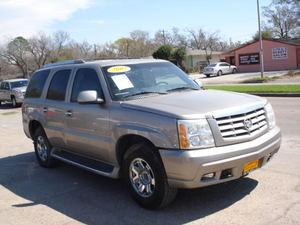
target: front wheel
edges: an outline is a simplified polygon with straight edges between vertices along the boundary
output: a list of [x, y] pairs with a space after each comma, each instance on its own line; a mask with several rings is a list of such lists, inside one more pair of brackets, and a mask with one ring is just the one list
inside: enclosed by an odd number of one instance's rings
[[17, 104], [16, 99], [13, 95], [11, 98], [12, 106], [13, 108], [17, 107]]
[[233, 69], [232, 72], [232, 74], [235, 74], [237, 71], [237, 69]]
[[154, 209], [163, 207], [167, 205], [172, 202], [175, 198], [177, 193], [177, 189], [172, 188], [168, 185], [167, 178], [162, 162], [158, 154], [154, 148], [146, 144], [142, 143], [143, 144], [136, 144], [130, 147], [126, 153], [124, 159], [124, 168], [125, 178], [130, 190], [130, 192], [135, 201], [143, 207], [149, 209]]

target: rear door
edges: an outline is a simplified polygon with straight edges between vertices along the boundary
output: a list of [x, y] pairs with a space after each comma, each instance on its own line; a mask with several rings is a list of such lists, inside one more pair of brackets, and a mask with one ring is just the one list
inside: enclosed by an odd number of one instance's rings
[[44, 113], [46, 124], [45, 128], [46, 130], [47, 136], [51, 144], [55, 147], [61, 148], [65, 148], [65, 136], [64, 132], [65, 126], [65, 120], [66, 104], [65, 100], [66, 96], [66, 92], [71, 73], [71, 69], [62, 69], [54, 72], [49, 85], [46, 95], [45, 104], [42, 109]]
[[10, 100], [10, 86], [8, 82], [3, 82], [1, 83], [0, 98], [1, 100], [8, 101]]
[[95, 90], [100, 98], [104, 99], [99, 76], [94, 68], [78, 68], [75, 73], [72, 86], [72, 90], [70, 94], [67, 110], [68, 116], [66, 116], [66, 142], [69, 150], [85, 156], [89, 156], [104, 161], [108, 161], [108, 153], [110, 140], [109, 120], [108, 122], [109, 112], [105, 103], [101, 104], [79, 104], [77, 101], [78, 96], [81, 91], [91, 90]]

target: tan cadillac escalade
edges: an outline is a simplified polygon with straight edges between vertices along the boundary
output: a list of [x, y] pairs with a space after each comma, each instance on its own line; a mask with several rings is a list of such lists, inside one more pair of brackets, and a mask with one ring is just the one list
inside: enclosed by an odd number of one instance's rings
[[114, 178], [124, 178], [134, 199], [144, 207], [151, 209], [165, 206], [175, 198], [178, 188], [197, 188], [229, 181], [243, 177], [253, 170], [264, 166], [280, 148], [281, 138], [280, 130], [276, 125], [272, 106], [265, 99], [250, 95], [223, 91], [205, 90], [174, 65], [168, 61], [148, 59], [133, 59], [129, 60], [106, 60], [87, 62], [76, 60], [50, 64], [35, 72], [30, 81], [22, 108], [24, 133], [34, 141], [35, 152], [39, 164], [44, 167], [51, 167], [57, 159], [102, 175]]

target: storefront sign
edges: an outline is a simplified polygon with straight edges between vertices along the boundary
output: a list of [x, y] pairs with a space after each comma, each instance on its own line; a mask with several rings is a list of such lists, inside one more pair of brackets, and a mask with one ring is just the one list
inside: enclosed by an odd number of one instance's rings
[[277, 48], [272, 48], [272, 59], [277, 60], [283, 60], [288, 58], [288, 49], [284, 47], [281, 47]]
[[252, 53], [248, 54], [245, 54], [239, 55], [239, 64], [242, 65], [257, 64], [261, 63], [260, 62], [260, 60], [259, 53]]

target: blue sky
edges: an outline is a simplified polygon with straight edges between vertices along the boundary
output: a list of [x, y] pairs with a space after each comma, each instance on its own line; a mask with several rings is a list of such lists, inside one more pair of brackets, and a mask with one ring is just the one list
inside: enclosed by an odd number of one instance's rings
[[[118, 0], [54, 0], [47, 1], [29, 0], [19, 0], [13, 1], [5, 0], [1, 0], [0, 7], [0, 19], [3, 25], [0, 29], [0, 34], [4, 37], [9, 37], [18, 35], [29, 36], [41, 31], [48, 33], [58, 30], [64, 30], [70, 33], [72, 38], [78, 41], [84, 40], [95, 43], [103, 43], [116, 40], [121, 37], [125, 37], [129, 35], [130, 31], [137, 29], [149, 31], [152, 36], [156, 30], [162, 29], [169, 30], [173, 27], [177, 27], [183, 31], [188, 28], [196, 29], [202, 28], [210, 32], [218, 31], [220, 37], [227, 41], [230, 37], [235, 41], [246, 41], [256, 32], [257, 28], [256, 0], [166, 0], [151, 0], [147, 1], [139, 0], [128, 0], [124, 1]], [[270, 4], [271, 0], [260, 0], [261, 6], [265, 6]]]

